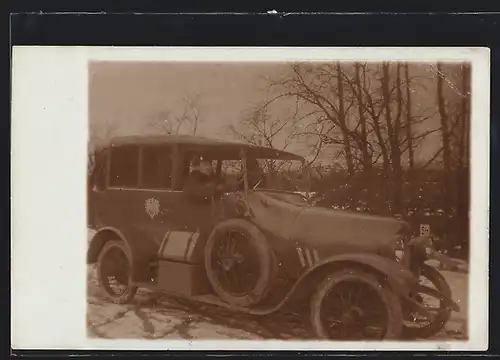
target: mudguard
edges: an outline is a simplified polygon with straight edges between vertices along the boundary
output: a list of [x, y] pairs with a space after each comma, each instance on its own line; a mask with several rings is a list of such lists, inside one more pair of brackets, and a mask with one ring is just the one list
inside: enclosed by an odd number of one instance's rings
[[120, 240], [124, 242], [128, 250], [131, 257], [133, 258], [133, 254], [127, 241], [124, 235], [118, 230], [112, 227], [103, 227], [96, 231], [92, 237], [88, 244], [87, 255], [87, 264], [94, 264], [97, 260], [100, 252], [104, 245], [107, 240], [113, 239]]
[[398, 295], [405, 298], [409, 297], [411, 291], [416, 289], [418, 285], [418, 281], [409, 270], [404, 267], [395, 260], [389, 259], [376, 254], [366, 253], [353, 253], [349, 254], [337, 255], [323, 260], [303, 274], [294, 284], [284, 297], [277, 304], [255, 308], [233, 307], [241, 311], [257, 315], [267, 315], [289, 306], [300, 304], [314, 292], [321, 281], [330, 274], [338, 270], [349, 268], [362, 268], [379, 276], [382, 281], [382, 285], [389, 286]]
[[87, 263], [88, 265], [96, 263], [100, 252], [106, 241], [113, 239], [123, 241], [126, 247], [132, 262], [132, 280], [139, 283], [148, 282], [151, 277], [151, 271], [150, 267], [151, 263], [151, 259], [158, 254], [144, 248], [140, 242], [132, 242], [131, 239], [138, 238], [133, 232], [130, 232], [125, 234], [113, 227], [103, 227], [96, 232], [89, 243], [87, 254]]
[[361, 267], [376, 274], [391, 287], [392, 291], [402, 297], [408, 297], [411, 291], [415, 289], [418, 285], [418, 281], [409, 270], [395, 260], [389, 259], [376, 254], [366, 253], [354, 253], [333, 256], [323, 260], [303, 274], [294, 285], [285, 298], [279, 306], [280, 307], [291, 300], [304, 293], [301, 289], [309, 288], [318, 284], [321, 279], [328, 274], [340, 269], [344, 269], [348, 267]]

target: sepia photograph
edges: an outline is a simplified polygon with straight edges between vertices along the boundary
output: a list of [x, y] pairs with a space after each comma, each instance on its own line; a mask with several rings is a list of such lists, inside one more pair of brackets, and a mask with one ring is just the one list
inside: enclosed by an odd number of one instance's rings
[[[20, 47], [13, 54], [13, 153], [15, 185], [13, 260], [13, 340], [18, 346], [90, 349], [174, 349], [431, 350], [484, 349], [488, 342], [488, 231], [489, 51], [478, 48], [361, 48], [355, 49], [287, 48], [48, 48]], [[53, 332], [42, 331], [50, 322]]]
[[90, 337], [157, 339], [328, 339], [332, 340], [467, 339], [469, 250], [470, 62], [445, 62], [427, 63], [394, 61], [366, 62], [213, 63], [90, 61], [89, 70], [88, 224], [89, 228], [88, 333]]

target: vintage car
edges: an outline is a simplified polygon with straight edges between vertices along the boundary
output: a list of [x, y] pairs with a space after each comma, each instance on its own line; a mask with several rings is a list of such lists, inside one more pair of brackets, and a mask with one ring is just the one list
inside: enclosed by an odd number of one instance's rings
[[[95, 165], [89, 180], [88, 213], [89, 226], [97, 230], [88, 247], [87, 264], [97, 264], [98, 280], [104, 294], [111, 302], [124, 303], [131, 301], [138, 287], [261, 316], [280, 311], [299, 309], [307, 314], [308, 324], [318, 338], [344, 340], [355, 339], [398, 339], [402, 337], [428, 337], [441, 329], [458, 306], [453, 302], [448, 284], [438, 271], [425, 264], [429, 244], [426, 237], [408, 238], [408, 224], [398, 219], [330, 209], [314, 206], [308, 196], [308, 165], [304, 158], [293, 153], [235, 142], [228, 142], [184, 135], [119, 137], [102, 144], [95, 152]], [[185, 186], [191, 175], [190, 168], [192, 159], [201, 157], [214, 163], [213, 181], [223, 188], [200, 202], [187, 195]], [[430, 295], [438, 304], [436, 308], [429, 307], [422, 299]], [[260, 177], [250, 179], [249, 164], [261, 161], [253, 170]], [[427, 278], [435, 287], [422, 285], [421, 278]]]

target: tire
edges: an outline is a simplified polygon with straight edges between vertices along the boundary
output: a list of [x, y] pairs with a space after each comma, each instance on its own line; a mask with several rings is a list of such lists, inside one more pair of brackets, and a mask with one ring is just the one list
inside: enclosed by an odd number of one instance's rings
[[[130, 254], [124, 242], [119, 240], [112, 240], [106, 242], [99, 254], [97, 264], [97, 272], [99, 285], [103, 292], [104, 296], [110, 301], [117, 304], [124, 304], [130, 302], [137, 292], [137, 287], [132, 285], [132, 263]], [[116, 254], [120, 253], [126, 261], [129, 270], [128, 273], [118, 280], [114, 279], [118, 282], [125, 283], [126, 289], [121, 293], [117, 294], [112, 291], [109, 284], [109, 278], [105, 281], [105, 277], [109, 277], [109, 271], [109, 267], [115, 265], [108, 256], [113, 252]]]
[[[266, 298], [274, 278], [275, 264], [273, 253], [264, 235], [257, 226], [243, 219], [231, 219], [223, 222], [215, 227], [209, 237], [205, 249], [205, 267], [207, 276], [214, 291], [221, 299], [231, 304], [247, 307], [260, 303]], [[240, 253], [233, 253], [229, 256], [229, 251], [221, 250], [226, 240], [230, 244], [234, 244], [233, 252], [247, 245], [253, 249], [246, 257]], [[249, 273], [241, 274], [246, 266], [258, 273], [254, 275]], [[234, 287], [230, 290], [229, 278], [232, 278]], [[248, 286], [246, 289], [234, 290], [238, 287]], [[234, 235], [238, 235], [237, 240]]]
[[[401, 335], [403, 320], [403, 314], [400, 299], [388, 286], [384, 286], [374, 274], [363, 270], [355, 269], [345, 269], [330, 274], [320, 283], [312, 297], [310, 309], [311, 313], [311, 324], [316, 336], [322, 339], [341, 340], [366, 340], [399, 339]], [[350, 321], [354, 316], [349, 315], [352, 311], [351, 308], [357, 308], [357, 317], [364, 316], [362, 313], [367, 313], [374, 310], [377, 302], [380, 306], [381, 315], [379, 315], [382, 322], [379, 334], [371, 336], [356, 334], [346, 335], [341, 329], [339, 335], [330, 334], [328, 329], [334, 329], [333, 325], [327, 325], [323, 323], [326, 321], [325, 310], [332, 309], [325, 302], [330, 299], [327, 297], [333, 292], [335, 288], [339, 289], [341, 285], [345, 287], [349, 283], [352, 285], [356, 283], [362, 284], [373, 295], [363, 297], [358, 294], [358, 298], [365, 302], [363, 309], [352, 305], [349, 311], [341, 310], [341, 317], [333, 317], [336, 322], [340, 324], [340, 328], [347, 329]], [[368, 313], [361, 323], [367, 325]], [[369, 328], [366, 325], [363, 331]], [[379, 301], [375, 301], [377, 296]], [[345, 309], [342, 303], [342, 309]]]
[[[448, 308], [443, 310], [435, 319], [426, 326], [418, 328], [405, 325], [403, 325], [403, 334], [404, 338], [412, 339], [419, 338], [427, 338], [434, 335], [441, 330], [449, 320], [451, 316], [451, 309]], [[452, 292], [450, 287], [443, 275], [435, 268], [427, 264], [423, 264], [421, 270], [421, 276], [429, 280], [441, 293], [450, 298], [452, 297]], [[440, 307], [442, 307], [441, 300], [440, 302]]]

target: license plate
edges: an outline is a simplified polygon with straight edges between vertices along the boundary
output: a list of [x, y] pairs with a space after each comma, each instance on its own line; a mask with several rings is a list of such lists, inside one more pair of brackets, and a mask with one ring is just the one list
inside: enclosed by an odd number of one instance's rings
[[430, 234], [430, 225], [428, 224], [421, 224], [420, 227], [420, 236], [429, 236]]

